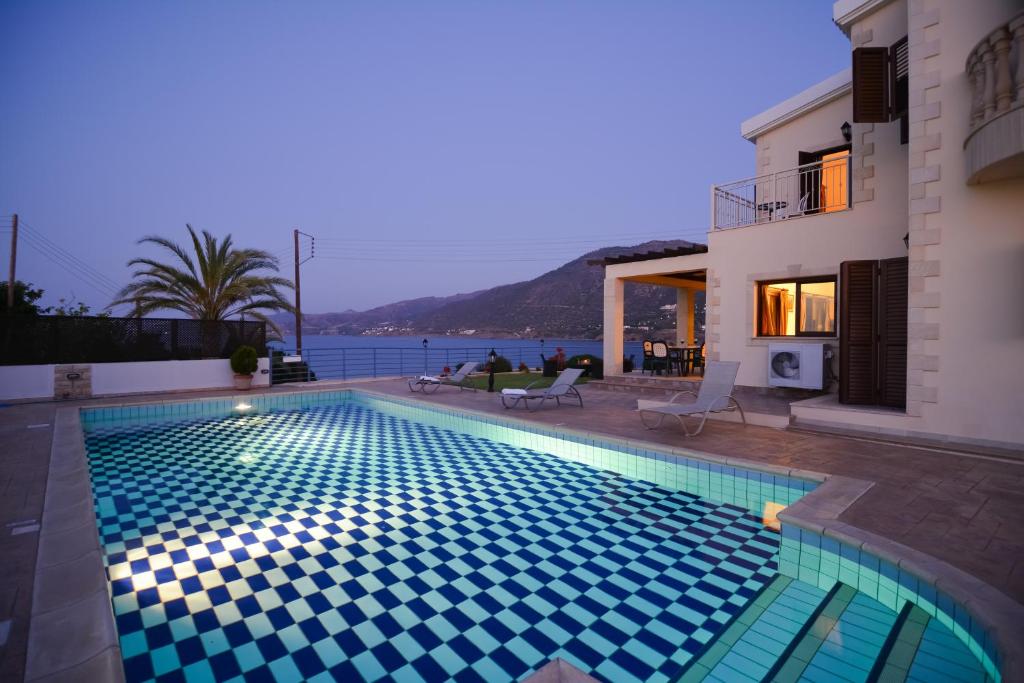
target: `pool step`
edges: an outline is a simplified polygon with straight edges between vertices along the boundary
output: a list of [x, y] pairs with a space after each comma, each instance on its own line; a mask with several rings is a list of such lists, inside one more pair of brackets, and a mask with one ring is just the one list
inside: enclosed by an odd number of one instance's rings
[[691, 661], [679, 680], [683, 683], [694, 683], [705, 680], [746, 681], [759, 681], [768, 673], [777, 659], [784, 654], [794, 640], [798, 639], [808, 623], [825, 604], [830, 593], [813, 586], [780, 575], [774, 579], [736, 619], [728, 625], [721, 635]]
[[885, 646], [898, 615], [876, 601], [846, 585], [841, 585], [830, 604], [826, 607], [788, 659], [774, 673], [772, 680], [781, 683], [792, 683], [796, 681], [847, 681], [858, 683], [869, 680], [876, 661]]
[[[927, 620], [920, 637], [912, 662], [904, 680], [914, 683], [929, 683], [941, 681], [960, 682], [985, 682], [993, 680], [986, 675], [980, 663], [963, 642], [938, 620], [924, 615]], [[898, 678], [880, 680], [899, 680]]]
[[682, 683], [714, 682], [719, 683], [770, 681], [780, 683], [844, 681], [850, 683], [929, 683], [937, 681], [990, 683], [978, 661], [948, 628], [912, 603], [905, 603], [899, 614], [846, 584], [837, 583], [828, 591], [781, 575], [774, 578], [723, 631], [689, 662], [677, 682]]

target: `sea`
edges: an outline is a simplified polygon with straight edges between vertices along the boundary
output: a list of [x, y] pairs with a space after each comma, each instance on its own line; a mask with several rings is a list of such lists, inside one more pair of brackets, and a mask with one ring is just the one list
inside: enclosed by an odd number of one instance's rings
[[[491, 350], [508, 359], [515, 370], [522, 364], [531, 369], [540, 367], [543, 356], [555, 355], [560, 347], [567, 357], [580, 354], [603, 355], [602, 340], [558, 339], [501, 339], [465, 336], [388, 336], [308, 335], [302, 336], [302, 358], [318, 379], [338, 379], [435, 374], [447, 368], [453, 370], [461, 362], [476, 361], [484, 365]], [[283, 342], [272, 342], [268, 345], [289, 355], [295, 353], [295, 335], [285, 335]], [[633, 356], [638, 362], [642, 355], [641, 342], [625, 342], [625, 357]]]

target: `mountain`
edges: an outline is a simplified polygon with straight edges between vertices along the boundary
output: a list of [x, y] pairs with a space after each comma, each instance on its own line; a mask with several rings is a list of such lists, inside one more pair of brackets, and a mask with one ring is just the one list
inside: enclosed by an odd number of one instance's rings
[[[443, 335], [466, 334], [483, 337], [508, 337], [599, 338], [602, 334], [604, 269], [599, 266], [588, 265], [588, 261], [626, 254], [683, 246], [690, 243], [674, 240], [647, 242], [632, 246], [608, 247], [589, 252], [562, 266], [531, 280], [448, 297], [426, 297], [402, 301], [364, 311], [304, 315], [303, 334], [388, 335], [413, 334]], [[637, 338], [674, 328], [676, 295], [672, 288], [627, 282], [625, 298], [626, 324]], [[280, 314], [274, 318], [287, 334], [294, 332], [294, 317]], [[698, 325], [702, 322], [704, 304], [702, 292], [697, 297]]]

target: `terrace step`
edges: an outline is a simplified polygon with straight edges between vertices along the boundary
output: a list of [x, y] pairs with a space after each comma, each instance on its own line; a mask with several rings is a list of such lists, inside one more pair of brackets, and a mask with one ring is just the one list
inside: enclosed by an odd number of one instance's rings
[[683, 683], [694, 683], [705, 680], [744, 681], [760, 681], [772, 668], [775, 663], [803, 633], [808, 623], [822, 608], [831, 594], [816, 587], [779, 575], [751, 603], [705, 650], [692, 660], [679, 680]]

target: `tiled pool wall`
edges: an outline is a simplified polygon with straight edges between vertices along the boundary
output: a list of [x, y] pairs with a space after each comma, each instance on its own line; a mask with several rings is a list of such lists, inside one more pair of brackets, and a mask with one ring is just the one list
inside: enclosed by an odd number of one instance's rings
[[389, 415], [510, 445], [552, 454], [562, 458], [676, 490], [683, 490], [705, 498], [742, 507], [757, 515], [764, 514], [769, 503], [786, 507], [813, 489], [819, 483], [784, 475], [735, 467], [605, 440], [587, 438], [557, 430], [490, 416], [474, 415], [348, 390], [208, 399], [188, 402], [174, 402], [82, 410], [83, 428], [143, 426], [168, 421], [203, 419], [254, 414], [344, 403], [356, 403]]
[[[142, 426], [159, 422], [236, 416], [354, 402], [391, 415], [519, 447], [541, 451], [627, 476], [745, 508], [760, 515], [768, 502], [788, 506], [816, 487], [818, 482], [773, 473], [745, 469], [600, 439], [591, 439], [562, 431], [486, 415], [472, 414], [349, 390], [343, 390], [203, 399], [195, 401], [85, 409], [81, 411], [83, 428]], [[971, 650], [994, 681], [1001, 681], [997, 644], [982, 624], [971, 616], [967, 609], [929, 582], [862, 549], [790, 524], [783, 524], [778, 568], [781, 574], [827, 589], [837, 581], [845, 583], [897, 612], [909, 600], [950, 629]], [[241, 401], [249, 406], [240, 411]]]
[[915, 604], [951, 631], [979, 661], [987, 674], [995, 681], [1001, 681], [998, 647], [986, 628], [960, 604], [933, 584], [894, 564], [860, 548], [791, 524], [783, 523], [779, 562], [779, 573], [827, 590], [837, 581], [847, 584], [898, 613], [907, 602]]

